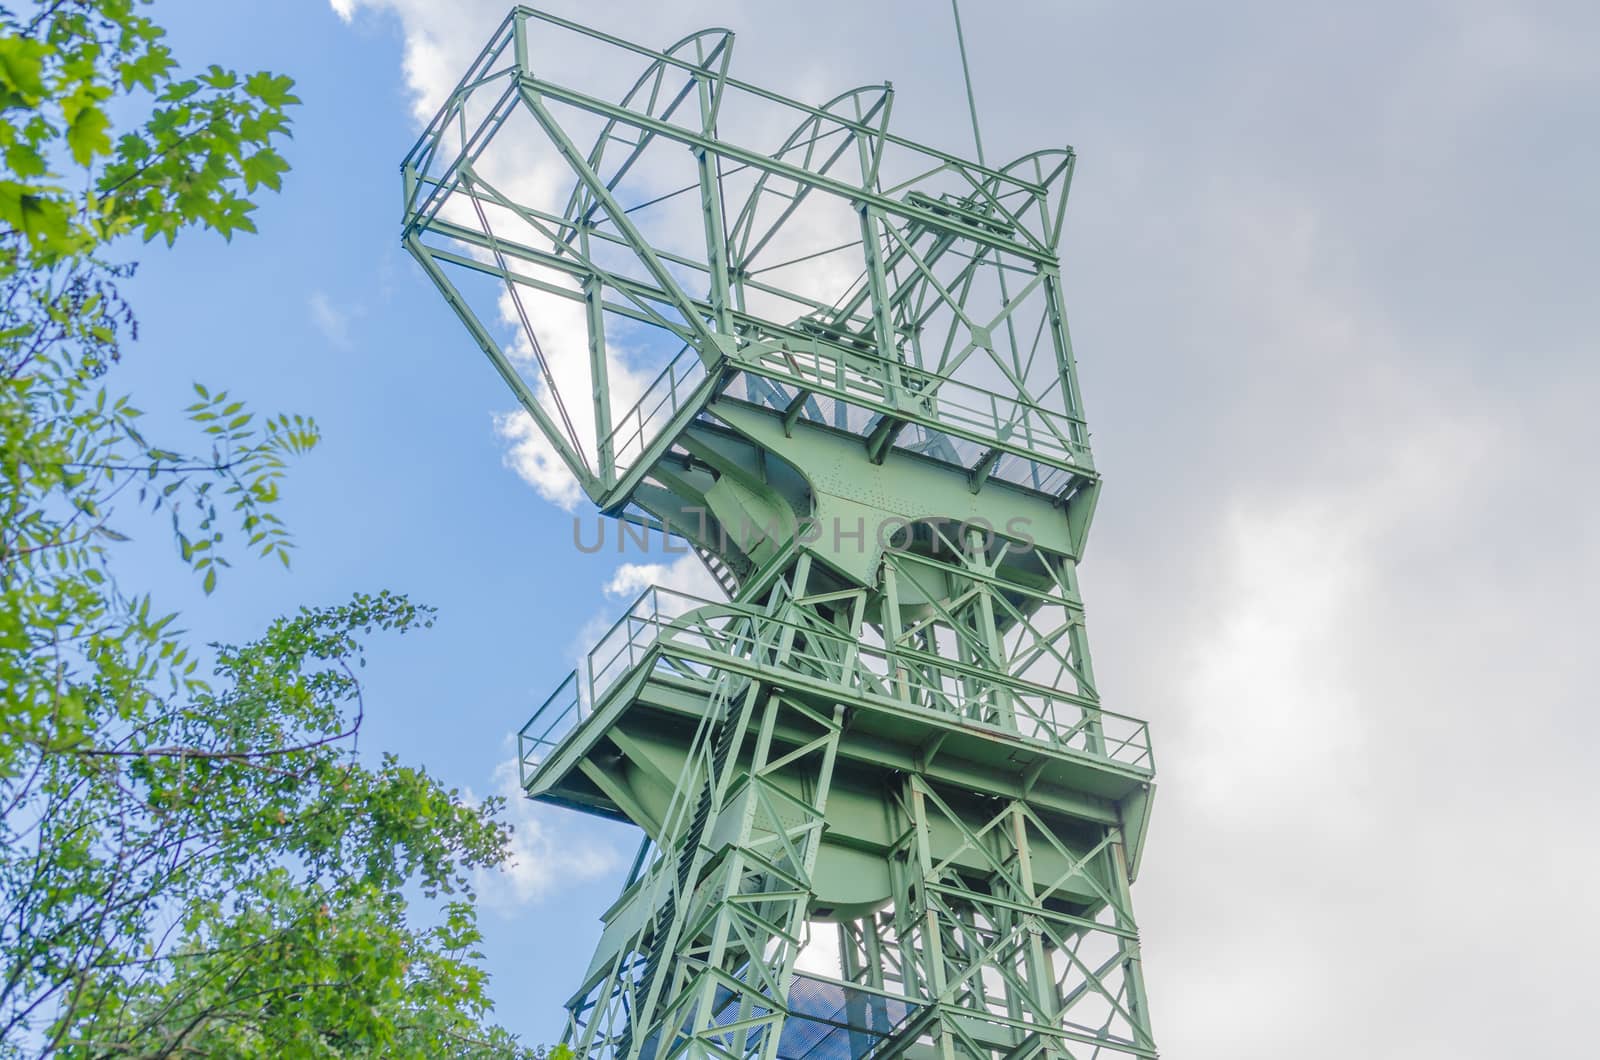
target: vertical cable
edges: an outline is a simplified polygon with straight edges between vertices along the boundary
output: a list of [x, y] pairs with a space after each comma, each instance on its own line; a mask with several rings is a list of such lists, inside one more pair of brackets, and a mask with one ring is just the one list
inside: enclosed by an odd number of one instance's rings
[[959, 52], [962, 66], [973, 134], [979, 165], [986, 165], [973, 87], [959, 12], [958, 0], [952, 0], [952, 10], [954, 17]]

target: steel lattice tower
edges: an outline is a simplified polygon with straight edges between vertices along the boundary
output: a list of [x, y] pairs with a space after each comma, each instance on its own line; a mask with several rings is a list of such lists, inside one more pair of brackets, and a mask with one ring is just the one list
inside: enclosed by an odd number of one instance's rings
[[710, 29], [656, 51], [526, 8], [513, 10], [405, 161], [405, 242], [532, 417], [535, 468], [565, 469], [617, 528], [687, 543], [727, 592], [721, 601], [650, 588], [520, 732], [523, 782], [530, 797], [640, 826], [647, 838], [571, 1000], [565, 1040], [584, 1058], [1154, 1057], [1130, 897], [1152, 793], [1153, 762], [1145, 723], [1102, 709], [1091, 666], [1076, 573], [1098, 494], [1062, 303], [1057, 247], [1074, 154], [1048, 149], [993, 169], [890, 133], [891, 86], [862, 87], [811, 107], [730, 77], [733, 34]]

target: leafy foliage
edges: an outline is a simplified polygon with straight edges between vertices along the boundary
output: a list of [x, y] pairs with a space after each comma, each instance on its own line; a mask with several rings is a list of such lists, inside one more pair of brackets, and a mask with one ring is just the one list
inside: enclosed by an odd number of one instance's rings
[[[215, 68], [199, 79], [178, 80], [160, 31], [133, 0], [57, 0], [37, 8], [30, 19], [0, 19], [0, 401], [0, 684], [7, 691], [0, 778], [18, 775], [15, 757], [30, 748], [66, 749], [88, 738], [93, 725], [90, 697], [164, 680], [170, 691], [195, 690], [195, 659], [168, 616], [153, 614], [150, 598], [126, 598], [116, 589], [107, 549], [126, 538], [115, 522], [119, 503], [134, 501], [168, 514], [177, 550], [211, 592], [227, 564], [219, 506], [235, 520], [249, 547], [286, 561], [291, 544], [274, 508], [286, 460], [316, 445], [316, 424], [297, 414], [259, 420], [240, 403], [200, 386], [189, 411], [210, 445], [198, 455], [151, 443], [140, 430], [141, 410], [102, 382], [138, 328], [120, 287], [134, 268], [103, 259], [112, 239], [129, 234], [172, 237], [184, 227], [208, 227], [227, 235], [248, 223], [246, 162], [264, 154], [277, 173], [283, 163], [271, 144], [288, 130], [286, 108], [295, 102], [287, 79], [262, 73], [243, 80]], [[112, 115], [142, 108], [147, 117], [113, 142]]]
[[[5, 168], [0, 180], [0, 232], [22, 239], [26, 264], [45, 267], [91, 251], [127, 231], [172, 242], [181, 229], [199, 224], [224, 234], [255, 230], [246, 194], [261, 186], [276, 190], [287, 164], [271, 141], [288, 130], [287, 108], [297, 102], [290, 79], [263, 72], [244, 77], [215, 66], [197, 77], [180, 78], [160, 27], [142, 13], [143, 0], [55, 0], [40, 6], [25, 20], [10, 17], [0, 36], [0, 143]], [[139, 126], [113, 139], [112, 104], [142, 94], [149, 112]], [[76, 191], [53, 169], [68, 160], [80, 167], [92, 167], [90, 191]]]
[[[40, 1047], [66, 1056], [171, 1055], [183, 1052], [239, 1057], [382, 1055], [517, 1055], [510, 1037], [478, 1027], [489, 1006], [480, 969], [468, 873], [501, 861], [506, 839], [493, 802], [473, 807], [426, 775], [386, 756], [376, 768], [361, 767], [348, 752], [361, 717], [359, 633], [412, 630], [432, 623], [428, 611], [383, 592], [279, 620], [254, 644], [219, 649], [214, 677], [219, 688], [179, 700], [146, 699], [121, 723], [106, 718], [108, 703], [91, 702], [94, 732], [69, 750], [38, 755], [26, 778], [5, 788], [21, 804], [0, 869], [8, 916], [0, 933], [11, 966], [0, 994], [0, 1039], [27, 1027], [30, 1010], [46, 1014]], [[406, 886], [443, 907], [438, 923], [421, 929], [411, 926]]]
[[251, 193], [278, 187], [287, 165], [277, 149], [296, 101], [289, 78], [211, 69], [185, 79], [140, 0], [50, 0], [19, 16], [0, 12], [0, 559], [0, 1057], [536, 1056], [484, 1021], [488, 1013], [470, 879], [505, 858], [507, 837], [494, 800], [477, 805], [391, 757], [363, 766], [354, 753], [363, 713], [359, 673], [365, 636], [427, 627], [432, 613], [390, 593], [358, 596], [344, 606], [301, 610], [243, 646], [215, 646], [209, 674], [173, 615], [119, 586], [116, 570], [130, 507], [162, 513], [177, 554], [210, 594], [237, 535], [248, 551], [288, 563], [292, 542], [275, 512], [286, 463], [317, 444], [316, 424], [297, 414], [260, 418], [232, 396], [197, 385], [188, 413], [200, 442], [189, 451], [147, 440], [137, 406], [105, 382], [138, 330], [121, 288], [134, 269], [107, 256], [130, 239], [173, 241], [183, 230], [253, 231]]

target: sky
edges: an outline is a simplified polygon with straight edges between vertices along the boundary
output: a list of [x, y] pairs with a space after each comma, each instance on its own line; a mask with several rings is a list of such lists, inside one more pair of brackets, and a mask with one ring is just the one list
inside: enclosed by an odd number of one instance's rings
[[[1067, 305], [1104, 492], [1082, 576], [1098, 682], [1108, 708], [1151, 720], [1160, 788], [1136, 897], [1154, 1025], [1165, 1055], [1197, 1060], [1566, 1056], [1590, 1011], [1600, 933], [1596, 697], [1588, 683], [1600, 573], [1600, 505], [1595, 490], [1600, 122], [1600, 9], [1583, 2], [1114, 3], [992, 1], [963, 11], [985, 144], [993, 159], [1071, 143], [1079, 154], [1062, 253]], [[542, 494], [506, 418], [515, 403], [431, 285], [399, 248], [399, 159], [506, 9], [501, 0], [158, 1], [180, 60], [290, 73], [302, 97], [284, 192], [263, 202], [257, 236], [146, 251], [134, 291], [142, 339], [120, 378], [156, 416], [173, 417], [191, 380], [319, 420], [327, 440], [291, 474], [284, 509], [301, 548], [292, 573], [247, 564], [210, 600], [180, 581], [157, 525], [139, 540], [147, 576], [207, 640], [245, 638], [277, 612], [387, 586], [440, 609], [435, 630], [372, 650], [363, 750], [391, 750], [477, 796], [514, 793], [511, 738], [662, 558], [576, 550], [571, 512]], [[806, 100], [890, 79], [898, 132], [964, 152], [969, 133], [949, 9], [932, 2], [628, 2], [550, 5], [551, 10], [652, 45], [716, 24], [738, 33], [734, 73]], [[627, 829], [519, 802], [516, 868], [484, 882], [487, 957], [501, 1021], [535, 1041], [550, 1040], [638, 837]]]

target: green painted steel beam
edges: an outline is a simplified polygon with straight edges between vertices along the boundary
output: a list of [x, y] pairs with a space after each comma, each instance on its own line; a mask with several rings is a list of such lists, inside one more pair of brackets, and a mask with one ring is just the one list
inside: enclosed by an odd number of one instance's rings
[[[1156, 766], [1146, 724], [1104, 707], [1092, 664], [1077, 573], [1098, 495], [1055, 253], [1075, 159], [1069, 148], [988, 166], [895, 135], [889, 86], [855, 89], [812, 107], [732, 77], [733, 34], [709, 29], [658, 50], [521, 6], [506, 18], [404, 162], [403, 240], [591, 501], [630, 526], [686, 540], [732, 599], [718, 602], [648, 589], [517, 735], [524, 785], [532, 798], [640, 826], [648, 838], [571, 998], [565, 1041], [584, 1058], [793, 1060], [826, 1034], [860, 1058], [1155, 1057], [1130, 890], [1144, 846]], [[541, 75], [540, 48], [598, 45], [643, 69], [619, 103]], [[723, 137], [721, 129], [755, 127], [750, 108], [770, 108], [794, 130], [776, 145]], [[523, 186], [528, 151], [543, 152], [570, 180], [543, 200]], [[678, 203], [699, 214], [697, 226], [669, 220]], [[961, 41], [975, 140], [978, 114]], [[600, 128], [591, 149], [573, 130]]]

